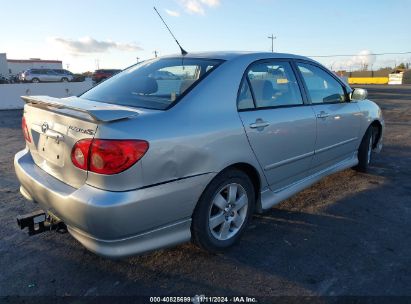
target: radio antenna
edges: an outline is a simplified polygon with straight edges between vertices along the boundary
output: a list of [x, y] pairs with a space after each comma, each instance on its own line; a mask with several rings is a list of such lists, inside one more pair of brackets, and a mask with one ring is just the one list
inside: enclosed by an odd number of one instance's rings
[[188, 52], [184, 50], [172, 32], [160, 14], [156, 8], [155, 6], [154, 9], [158, 15], [161, 20], [164, 24], [168, 30], [169, 32], [172, 36], [179, 47], [181, 51], [182, 56], [184, 56], [188, 54]]

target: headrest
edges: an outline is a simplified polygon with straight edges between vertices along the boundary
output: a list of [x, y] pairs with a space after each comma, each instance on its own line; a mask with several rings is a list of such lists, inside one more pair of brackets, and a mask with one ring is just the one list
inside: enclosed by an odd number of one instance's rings
[[272, 98], [274, 91], [272, 83], [268, 80], [258, 79], [254, 79], [250, 81], [256, 98], [259, 99], [263, 99], [267, 100]]
[[139, 79], [136, 85], [135, 92], [140, 93], [146, 95], [154, 93], [158, 91], [158, 85], [156, 80], [152, 78], [148, 77], [144, 77], [146, 78]]

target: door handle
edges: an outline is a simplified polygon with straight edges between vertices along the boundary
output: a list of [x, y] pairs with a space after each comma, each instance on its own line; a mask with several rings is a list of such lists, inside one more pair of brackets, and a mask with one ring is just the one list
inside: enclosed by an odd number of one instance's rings
[[317, 118], [324, 118], [322, 119], [329, 117], [330, 115], [330, 114], [323, 111], [321, 111], [318, 115], [317, 113]]
[[263, 129], [271, 124], [267, 122], [266, 122], [261, 119], [257, 119], [255, 123], [250, 124], [249, 127], [253, 129], [261, 129], [259, 128]]

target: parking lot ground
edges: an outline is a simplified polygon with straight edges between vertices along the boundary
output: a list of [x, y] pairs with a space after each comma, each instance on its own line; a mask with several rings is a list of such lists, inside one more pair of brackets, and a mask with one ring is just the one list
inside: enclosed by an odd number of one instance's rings
[[85, 249], [68, 234], [49, 233], [29, 237], [17, 227], [15, 219], [17, 215], [37, 210], [36, 205], [26, 202], [19, 193], [19, 186], [13, 170], [13, 155], [24, 146], [21, 128], [21, 111], [0, 111], [0, 295], [161, 295], [193, 296], [200, 293], [208, 296], [231, 295], [275, 296], [288, 295], [411, 295], [411, 86], [368, 86], [370, 97], [382, 107], [386, 122], [383, 152], [375, 155], [371, 171], [367, 174], [358, 173], [350, 169], [331, 176], [261, 215], [256, 215], [241, 242], [226, 254], [211, 255], [190, 244], [186, 244], [136, 257], [113, 261], [96, 256]]

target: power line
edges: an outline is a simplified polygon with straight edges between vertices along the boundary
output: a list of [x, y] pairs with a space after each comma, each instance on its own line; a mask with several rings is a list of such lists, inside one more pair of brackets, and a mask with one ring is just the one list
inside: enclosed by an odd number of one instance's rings
[[344, 57], [363, 56], [368, 56], [373, 55], [377, 56], [384, 55], [400, 55], [411, 54], [411, 51], [407, 52], [403, 52], [391, 53], [378, 53], [360, 54], [347, 54], [329, 55], [322, 55], [306, 56], [309, 57], [318, 58], [337, 57]]

